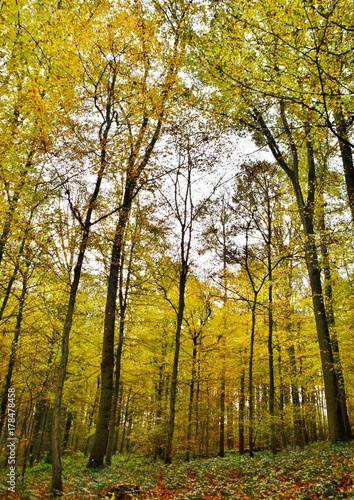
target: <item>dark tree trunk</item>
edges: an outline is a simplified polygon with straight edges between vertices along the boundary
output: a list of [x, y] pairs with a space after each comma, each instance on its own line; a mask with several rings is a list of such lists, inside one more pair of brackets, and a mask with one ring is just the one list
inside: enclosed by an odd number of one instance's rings
[[291, 386], [291, 393], [293, 409], [294, 433], [294, 445], [299, 446], [301, 450], [304, 448], [303, 429], [302, 427], [301, 410], [299, 394], [299, 388], [297, 382], [297, 373], [295, 353], [295, 348], [292, 344], [288, 349], [289, 356], [290, 362]]
[[254, 348], [255, 337], [256, 317], [256, 303], [257, 297], [255, 297], [254, 303], [252, 306], [252, 314], [251, 331], [250, 344], [249, 367], [248, 391], [249, 401], [249, 453], [250, 457], [254, 457], [253, 446], [254, 416], [254, 405], [253, 382], [253, 370]]
[[115, 233], [112, 251], [107, 293], [105, 312], [101, 370], [101, 384], [100, 401], [94, 441], [91, 451], [88, 464], [88, 468], [98, 468], [103, 467], [108, 443], [109, 425], [111, 413], [113, 390], [114, 350], [114, 342], [117, 292], [118, 292], [119, 269], [124, 243], [126, 227], [128, 222], [132, 202], [132, 198], [135, 188], [136, 183], [134, 181], [127, 184], [124, 196], [123, 208], [121, 209], [119, 218]]
[[346, 121], [343, 112], [341, 106], [335, 114], [335, 120], [337, 132], [339, 136], [345, 140], [339, 139], [339, 145], [342, 162], [344, 170], [344, 174], [347, 191], [348, 201], [352, 216], [353, 221], [354, 223], [354, 165], [353, 158], [352, 149], [349, 143], [347, 142], [349, 138]]
[[[184, 316], [186, 284], [189, 267], [189, 257], [191, 244], [193, 215], [192, 190], [192, 170], [193, 166], [190, 154], [189, 141], [186, 150], [188, 159], [185, 191], [184, 193], [182, 210], [178, 205], [177, 201], [180, 197], [181, 187], [179, 183], [179, 177], [181, 165], [179, 166], [174, 187], [175, 191], [175, 200], [176, 204], [175, 208], [180, 228], [180, 266], [178, 292], [178, 305], [175, 309], [176, 315], [176, 324], [174, 350], [174, 356], [171, 381], [170, 400], [169, 419], [167, 427], [166, 443], [164, 460], [165, 464], [170, 464], [172, 460], [172, 447], [174, 431], [176, 407], [179, 359], [182, 325]], [[184, 143], [181, 147], [184, 149]]]
[[122, 454], [124, 450], [124, 446], [126, 443], [126, 434], [128, 429], [130, 416], [129, 414], [131, 397], [132, 388], [130, 386], [127, 396], [125, 404], [124, 412], [123, 419], [122, 417], [123, 424], [121, 440], [120, 446], [119, 450]]
[[65, 450], [68, 445], [70, 432], [70, 430], [71, 430], [74, 418], [73, 412], [69, 411], [68, 410], [66, 420], [65, 427], [63, 443], [63, 447]]
[[226, 386], [225, 367], [225, 363], [224, 354], [223, 359], [223, 363], [221, 376], [220, 391], [220, 411], [219, 434], [219, 450], [218, 457], [225, 457], [225, 392]]
[[[116, 306], [118, 291], [118, 285], [120, 278], [120, 271], [122, 271], [122, 263], [126, 230], [130, 215], [133, 199], [137, 186], [138, 174], [131, 164], [124, 191], [123, 202], [115, 232], [112, 250], [109, 275], [105, 310], [101, 370], [101, 383], [100, 400], [94, 441], [87, 466], [89, 468], [100, 468], [104, 466], [104, 461], [107, 451], [112, 406], [113, 392], [114, 348], [116, 313]], [[120, 367], [123, 344], [124, 332], [124, 322], [122, 320], [117, 353], [116, 378], [119, 383], [120, 375]], [[143, 122], [142, 128], [145, 130], [147, 122]]]
[[110, 438], [108, 442], [106, 460], [106, 465], [109, 466], [111, 465], [112, 456], [114, 452], [115, 441], [114, 438], [115, 430], [117, 422], [117, 415], [119, 394], [120, 386], [120, 382], [121, 362], [123, 350], [124, 332], [124, 321], [121, 317], [119, 327], [119, 331], [118, 344], [116, 354], [116, 368], [114, 382], [114, 386], [112, 404], [111, 418], [109, 428], [109, 434]]
[[[148, 119], [145, 115], [142, 120], [136, 142], [131, 147], [131, 153], [128, 161], [127, 174], [123, 195], [123, 200], [117, 225], [115, 231], [110, 264], [105, 311], [101, 369], [101, 390], [99, 408], [94, 441], [87, 466], [89, 468], [100, 468], [104, 466], [104, 459], [106, 455], [109, 435], [109, 425], [111, 416], [113, 392], [114, 348], [116, 309], [120, 266], [125, 242], [125, 234], [130, 215], [133, 199], [137, 192], [138, 179], [149, 161], [161, 131], [164, 110], [162, 105], [162, 109], [151, 139], [147, 146], [140, 162], [137, 161], [148, 129]], [[163, 104], [167, 98], [167, 90], [163, 97]], [[117, 377], [121, 376], [117, 371]]]
[[124, 242], [123, 242], [119, 268], [118, 272], [119, 276], [119, 288], [118, 292], [119, 306], [119, 327], [118, 344], [116, 353], [115, 366], [116, 366], [115, 373], [114, 387], [112, 403], [111, 416], [109, 428], [109, 434], [110, 438], [108, 442], [106, 458], [106, 465], [110, 466], [114, 449], [114, 436], [116, 424], [118, 399], [120, 385], [121, 363], [123, 351], [123, 347], [125, 328], [125, 320], [130, 283], [131, 272], [135, 245], [135, 235], [131, 245], [130, 255], [127, 267], [127, 275], [125, 285], [124, 282], [124, 266], [125, 262], [124, 247]]
[[188, 461], [190, 460], [191, 445], [192, 427], [193, 406], [194, 402], [195, 383], [196, 375], [197, 350], [197, 337], [195, 334], [193, 337], [192, 366], [191, 375], [189, 390], [188, 416], [187, 433], [187, 448], [185, 460]]
[[[173, 366], [171, 383], [170, 400], [170, 408], [165, 453], [164, 460], [166, 464], [170, 464], [172, 460], [172, 444], [174, 431], [176, 404], [179, 360], [181, 332], [185, 303], [185, 292], [188, 270], [188, 265], [186, 260], [182, 256], [181, 270], [179, 280], [179, 297], [177, 317], [175, 337], [175, 345]], [[184, 248], [182, 252], [184, 255]]]
[[239, 452], [242, 456], [245, 452], [244, 427], [245, 405], [245, 374], [243, 369], [240, 382], [239, 409]]
[[284, 399], [285, 401], [284, 392], [285, 392], [284, 388], [284, 384], [282, 366], [282, 362], [281, 347], [279, 342], [277, 347], [278, 353], [278, 361], [279, 383], [279, 410], [281, 421], [281, 445], [284, 449], [287, 445], [287, 440], [285, 431], [284, 412]]
[[269, 193], [267, 193], [267, 223], [268, 227], [267, 242], [267, 259], [268, 281], [269, 285], [268, 290], [268, 347], [269, 369], [269, 400], [270, 428], [270, 445], [272, 453], [276, 453], [275, 403], [275, 393], [274, 370], [273, 336], [273, 328], [274, 324], [273, 315], [273, 273], [271, 245], [272, 241], [272, 224], [270, 202]]
[[[340, 401], [345, 432], [349, 439], [353, 439], [353, 435], [350, 423], [346, 399], [345, 383], [344, 378], [341, 361], [337, 336], [333, 304], [332, 275], [331, 271], [329, 251], [325, 237], [323, 236], [321, 240], [321, 251], [323, 263], [324, 281], [325, 308], [326, 310], [333, 354], [335, 364], [335, 368], [340, 396]], [[321, 212], [319, 225], [323, 235], [326, 234], [326, 228], [323, 210]]]
[[16, 358], [17, 347], [21, 331], [21, 327], [23, 318], [23, 313], [27, 292], [27, 274], [25, 271], [24, 275], [21, 294], [19, 300], [19, 307], [16, 318], [16, 322], [14, 336], [11, 346], [10, 356], [9, 358], [7, 372], [5, 378], [5, 383], [1, 401], [0, 428], [0, 436], [2, 431], [5, 421], [7, 413], [6, 411], [8, 398], [8, 391], [11, 386], [12, 380], [12, 376]]
[[[344, 426], [344, 422], [336, 373], [327, 317], [324, 305], [321, 279], [313, 223], [313, 207], [304, 204], [300, 187], [298, 183], [294, 182], [294, 188], [296, 192], [300, 214], [302, 219], [304, 234], [306, 239], [305, 246], [306, 261], [312, 293], [312, 298], [314, 310], [323, 373], [328, 414], [328, 418], [330, 437], [332, 443], [343, 440], [348, 440], [350, 437]], [[313, 157], [309, 169], [309, 177], [314, 177]], [[314, 178], [308, 182], [315, 183]]]

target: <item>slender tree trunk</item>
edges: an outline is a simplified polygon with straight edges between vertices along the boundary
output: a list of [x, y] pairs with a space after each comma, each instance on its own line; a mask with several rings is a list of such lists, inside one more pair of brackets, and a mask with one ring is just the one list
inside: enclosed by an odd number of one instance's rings
[[281, 421], [281, 440], [282, 448], [285, 448], [287, 444], [285, 429], [284, 414], [284, 384], [282, 368], [282, 362], [281, 347], [278, 342], [278, 361], [279, 383], [279, 410]]
[[252, 306], [252, 311], [251, 332], [250, 345], [249, 368], [248, 392], [249, 398], [249, 453], [250, 457], [254, 457], [253, 446], [253, 441], [254, 419], [254, 405], [253, 382], [253, 369], [254, 347], [255, 338], [256, 316], [256, 304], [257, 296], [255, 296], [253, 305]]
[[130, 387], [128, 392], [127, 397], [125, 404], [124, 414], [123, 419], [123, 425], [120, 449], [119, 448], [120, 453], [123, 453], [124, 449], [125, 442], [127, 429], [129, 422], [129, 408], [131, 397], [132, 387]]
[[187, 448], [185, 460], [188, 461], [190, 460], [191, 445], [192, 427], [193, 406], [194, 402], [194, 393], [196, 373], [197, 351], [197, 336], [194, 334], [193, 339], [192, 365], [190, 384], [188, 412], [187, 438]]
[[199, 406], [200, 398], [201, 378], [200, 380], [201, 369], [200, 350], [201, 342], [199, 345], [199, 352], [197, 356], [197, 372], [196, 383], [195, 404], [195, 442], [198, 443], [199, 441], [199, 449], [200, 451], [201, 444], [201, 440], [199, 434], [200, 425], [199, 418]]
[[295, 348], [292, 344], [288, 349], [289, 356], [290, 362], [291, 384], [291, 392], [293, 409], [294, 431], [294, 445], [299, 446], [301, 450], [304, 448], [304, 444], [302, 424], [301, 417], [301, 411], [299, 394], [299, 390], [297, 380], [297, 372], [295, 354]]
[[119, 288], [118, 292], [119, 304], [119, 328], [118, 343], [115, 362], [116, 367], [115, 374], [114, 386], [112, 403], [111, 416], [108, 435], [112, 437], [108, 441], [106, 460], [106, 465], [110, 466], [114, 449], [114, 435], [116, 423], [118, 399], [120, 385], [121, 363], [123, 351], [123, 347], [125, 328], [125, 320], [130, 283], [131, 271], [134, 253], [135, 241], [132, 241], [129, 260], [127, 268], [127, 274], [125, 286], [124, 285], [124, 265], [125, 261], [124, 250], [124, 242], [123, 242], [119, 268], [118, 272], [119, 276]]
[[153, 446], [153, 458], [155, 462], [158, 457], [163, 457], [162, 444], [161, 435], [160, 435], [162, 420], [162, 411], [163, 389], [163, 364], [159, 364], [158, 371], [159, 374], [157, 382], [155, 382], [156, 406], [156, 411], [154, 424], [158, 430], [158, 433]]
[[275, 393], [274, 370], [273, 336], [273, 328], [274, 324], [273, 315], [273, 290], [272, 255], [271, 249], [272, 237], [272, 226], [270, 202], [269, 193], [267, 195], [267, 223], [268, 227], [267, 242], [267, 259], [268, 281], [269, 285], [268, 290], [268, 347], [269, 369], [269, 400], [270, 428], [271, 433], [270, 442], [271, 450], [274, 455], [276, 452], [275, 405]]
[[221, 332], [220, 343], [222, 355], [220, 390], [220, 410], [219, 433], [219, 457], [225, 457], [225, 401], [226, 379], [226, 369], [225, 360], [227, 325], [226, 310], [228, 298], [227, 293], [227, 229], [226, 231], [227, 216], [225, 206], [225, 201], [223, 196], [222, 201], [221, 219], [222, 227], [223, 275], [223, 285], [224, 289], [223, 298], [223, 331]]
[[[178, 376], [178, 371], [180, 348], [181, 331], [185, 304], [185, 292], [188, 270], [188, 265], [186, 260], [182, 257], [181, 269], [179, 281], [179, 298], [177, 314], [177, 319], [175, 337], [175, 345], [173, 366], [171, 383], [170, 400], [170, 408], [165, 453], [164, 460], [166, 464], [170, 464], [172, 460], [172, 446], [174, 430], [176, 405]], [[182, 253], [184, 253], [184, 249], [182, 249]]]
[[344, 426], [344, 422], [341, 405], [336, 373], [334, 369], [335, 364], [332, 349], [326, 313], [323, 300], [323, 294], [316, 245], [314, 239], [314, 234], [312, 220], [307, 215], [303, 215], [303, 222], [306, 241], [306, 260], [310, 281], [315, 318], [323, 372], [328, 413], [328, 419], [331, 442], [334, 443], [341, 440], [346, 440], [350, 437]]
[[227, 431], [227, 445], [229, 450], [234, 449], [234, 407], [233, 400], [229, 406], [228, 404], [227, 411], [227, 424], [228, 422]]
[[114, 446], [113, 450], [113, 454], [114, 454], [118, 452], [119, 444], [120, 425], [122, 420], [122, 411], [124, 388], [124, 387], [121, 381], [119, 387], [119, 393], [117, 407], [117, 415], [115, 433], [114, 431], [113, 440]]
[[109, 428], [109, 434], [110, 438], [108, 442], [106, 458], [106, 465], [109, 466], [111, 465], [112, 456], [114, 451], [114, 434], [116, 425], [117, 417], [118, 398], [119, 396], [120, 382], [121, 362], [123, 349], [124, 331], [124, 320], [120, 317], [119, 332], [118, 343], [116, 355], [116, 366], [112, 404], [111, 418]]
[[88, 414], [86, 419], [87, 431], [88, 436], [87, 437], [84, 450], [84, 455], [86, 456], [88, 452], [90, 445], [90, 439], [91, 437], [90, 432], [94, 422], [94, 417], [96, 413], [96, 410], [98, 407], [99, 390], [100, 386], [100, 379], [101, 378], [97, 377], [97, 388], [96, 390], [94, 402], [90, 411], [88, 411]]
[[226, 387], [225, 364], [225, 360], [223, 355], [223, 361], [221, 377], [220, 392], [220, 411], [219, 434], [219, 450], [218, 457], [225, 457], [225, 391]]
[[21, 327], [23, 318], [23, 313], [27, 292], [27, 274], [25, 270], [22, 285], [22, 289], [21, 294], [19, 300], [19, 307], [16, 318], [16, 322], [14, 336], [11, 346], [10, 356], [9, 358], [7, 372], [5, 378], [5, 384], [2, 396], [1, 403], [0, 426], [0, 436], [5, 422], [6, 416], [6, 412], [8, 396], [8, 391], [11, 386], [13, 370], [15, 363], [18, 343], [21, 331]]
[[[313, 223], [313, 208], [304, 204], [301, 191], [299, 184], [296, 181], [293, 185], [296, 193], [305, 236], [305, 251], [306, 261], [312, 293], [312, 298], [320, 352], [325, 389], [330, 437], [332, 443], [350, 438], [344, 426], [344, 421], [341, 404], [333, 354], [326, 312], [324, 306], [322, 286]], [[315, 183], [313, 157], [310, 158], [309, 177], [314, 177], [309, 182]]]
[[64, 450], [68, 445], [69, 441], [70, 430], [71, 430], [74, 419], [74, 417], [73, 412], [69, 411], [68, 411], [65, 425], [65, 429], [63, 442], [63, 446]]
[[206, 413], [205, 432], [205, 458], [209, 458], [210, 440], [210, 392], [209, 381], [207, 381], [207, 389], [206, 387], [207, 393], [207, 404]]
[[187, 183], [183, 200], [184, 205], [181, 212], [178, 202], [181, 187], [179, 183], [179, 177], [180, 171], [178, 168], [175, 186], [175, 198], [177, 218], [180, 225], [181, 232], [180, 247], [180, 268], [178, 294], [178, 305], [176, 309], [177, 316], [176, 321], [174, 357], [171, 382], [169, 419], [167, 430], [165, 453], [164, 460], [165, 464], [170, 464], [172, 460], [172, 447], [174, 431], [177, 393], [178, 374], [181, 334], [185, 304], [185, 294], [189, 263], [188, 264], [191, 244], [193, 214], [192, 191], [192, 169], [193, 165], [191, 160], [189, 143], [188, 141], [187, 148], [188, 167], [186, 179]]
[[88, 230], [85, 238], [82, 242], [77, 263], [75, 268], [73, 281], [70, 290], [70, 296], [64, 325], [64, 329], [62, 337], [61, 354], [58, 377], [57, 381], [53, 411], [52, 432], [52, 491], [54, 495], [59, 495], [63, 491], [61, 456], [61, 427], [60, 423], [62, 400], [66, 375], [66, 371], [69, 354], [69, 340], [72, 324], [77, 292], [81, 274], [82, 265], [87, 244]]
[[241, 376], [240, 385], [239, 408], [239, 454], [243, 455], [245, 453], [244, 436], [244, 427], [245, 405], [245, 374], [243, 369]]
[[318, 440], [317, 423], [317, 416], [316, 399], [316, 395], [314, 392], [310, 392], [312, 393], [308, 394], [309, 402], [311, 406], [310, 425], [310, 437], [312, 442], [316, 442]]

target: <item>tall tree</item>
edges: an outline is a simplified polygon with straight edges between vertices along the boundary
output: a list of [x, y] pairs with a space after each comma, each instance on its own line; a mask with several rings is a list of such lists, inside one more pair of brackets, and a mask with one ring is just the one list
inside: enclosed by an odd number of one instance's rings
[[[225, 104], [231, 106], [224, 112], [229, 114], [232, 120], [245, 125], [268, 146], [279, 166], [289, 178], [297, 205], [304, 235], [307, 270], [312, 292], [312, 297], [324, 379], [331, 441], [345, 440], [350, 437], [344, 426], [345, 419], [339, 401], [338, 381], [334, 369], [334, 360], [324, 302], [316, 242], [316, 237], [313, 217], [316, 200], [316, 184], [317, 180], [315, 150], [317, 127], [316, 112], [311, 109], [311, 96], [301, 99], [289, 95], [287, 81], [292, 85], [290, 77], [294, 63], [298, 69], [297, 59], [292, 60], [294, 53], [291, 42], [286, 38], [275, 35], [268, 25], [273, 26], [273, 11], [270, 6], [259, 3], [259, 13], [254, 4], [248, 9], [241, 10], [238, 6], [230, 4], [217, 8], [208, 33], [209, 41], [207, 50], [201, 50], [203, 58], [210, 63], [209, 82], [213, 81], [225, 95]], [[295, 13], [286, 35], [293, 36], [293, 20], [297, 18], [296, 12], [304, 12], [301, 5]], [[301, 25], [305, 35], [305, 42], [311, 35], [311, 30], [304, 21]], [[225, 36], [228, 42], [218, 49], [219, 36]], [[307, 78], [306, 74], [301, 78], [297, 77], [295, 81], [300, 87]], [[261, 68], [256, 64], [261, 54], [264, 62]], [[263, 14], [267, 20], [265, 28], [260, 19]], [[302, 46], [302, 39], [298, 38], [296, 47]], [[289, 51], [282, 52], [283, 47], [289, 48]], [[250, 38], [256, 42], [250, 44]]]
[[[104, 325], [101, 371], [101, 395], [94, 442], [87, 467], [97, 468], [103, 465], [107, 449], [109, 424], [113, 391], [114, 345], [117, 291], [119, 279], [119, 268], [125, 240], [125, 235], [134, 197], [141, 186], [143, 174], [150, 160], [159, 137], [168, 109], [171, 97], [176, 92], [178, 75], [183, 57], [184, 43], [181, 31], [188, 15], [189, 5], [171, 3], [166, 5], [167, 12], [160, 6], [149, 9], [138, 2], [131, 12], [136, 39], [135, 54], [135, 61], [140, 63], [133, 73], [132, 78], [137, 89], [138, 103], [133, 99], [122, 106], [123, 119], [128, 131], [128, 141], [126, 145], [128, 156], [125, 160], [125, 177], [122, 189], [121, 207], [115, 231], [112, 249], [107, 291]], [[162, 39], [161, 36], [165, 29], [171, 30], [171, 38]], [[156, 71], [160, 72], [159, 83], [156, 82]]]

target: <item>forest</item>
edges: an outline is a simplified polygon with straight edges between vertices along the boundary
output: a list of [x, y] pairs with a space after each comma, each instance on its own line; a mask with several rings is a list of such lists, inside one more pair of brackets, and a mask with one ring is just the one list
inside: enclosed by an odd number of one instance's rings
[[354, 9], [344, 0], [7, 0], [1, 3], [0, 108], [0, 496], [5, 499], [90, 498], [210, 500], [215, 499], [354, 499], [354, 236]]

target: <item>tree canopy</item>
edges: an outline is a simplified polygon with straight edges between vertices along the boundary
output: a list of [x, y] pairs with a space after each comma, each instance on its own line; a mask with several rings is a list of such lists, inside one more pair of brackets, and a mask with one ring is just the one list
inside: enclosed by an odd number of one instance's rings
[[0, 277], [1, 465], [17, 478], [4, 489], [16, 495], [28, 472], [40, 464], [50, 463], [52, 474], [51, 493], [60, 496], [66, 488], [65, 473], [67, 458], [83, 454], [88, 469], [101, 469], [128, 452], [168, 464], [179, 459], [222, 457], [236, 449], [241, 455], [268, 449], [274, 454], [328, 439], [332, 445], [352, 440], [353, 404], [354, 197], [353, 124], [353, 8], [343, 0], [312, 1], [154, 0], [143, 1], [31, 2], [4, 2], [0, 12], [2, 27], [0, 61]]

